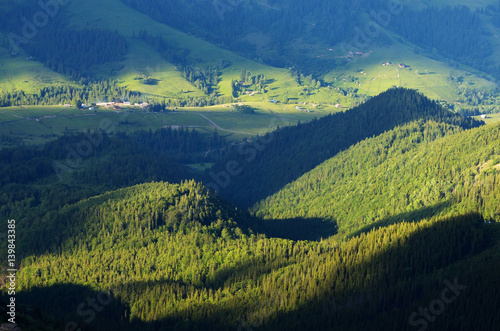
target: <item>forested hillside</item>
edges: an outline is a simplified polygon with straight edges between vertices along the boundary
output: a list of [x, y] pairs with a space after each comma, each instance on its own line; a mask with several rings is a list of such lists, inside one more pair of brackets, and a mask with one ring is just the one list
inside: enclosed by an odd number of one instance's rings
[[[158, 1], [136, 0], [122, 0], [123, 2], [161, 22], [171, 25], [179, 29], [199, 36], [216, 44], [226, 45], [231, 49], [250, 58], [259, 58], [271, 65], [283, 67], [303, 62], [303, 56], [288, 45], [299, 38], [309, 37], [321, 42], [334, 44], [354, 35], [353, 28], [363, 22], [362, 18], [351, 15], [353, 11], [363, 8], [368, 11], [381, 8], [385, 5], [384, 1], [369, 1], [365, 0], [343, 1], [333, 3], [321, 0], [305, 1], [268, 1], [264, 2], [244, 1], [231, 2], [202, 0], [194, 2], [186, 1]], [[270, 40], [265, 44], [266, 52], [258, 51], [258, 47], [244, 38], [252, 31], [257, 34], [261, 34]]]
[[13, 309], [4, 303], [15, 301], [16, 322], [22, 331], [166, 330], [185, 331], [333, 330], [350, 331], [497, 330], [500, 323], [500, 128], [500, 59], [500, 1], [292, 0], [8, 0], [0, 3], [0, 196], [0, 331]]
[[[290, 182], [311, 170], [317, 165], [364, 139], [392, 129], [396, 126], [420, 119], [429, 120], [455, 125], [465, 129], [480, 126], [481, 122], [452, 113], [415, 91], [399, 88], [394, 88], [353, 109], [292, 127], [287, 127], [240, 146], [220, 159], [206, 174], [206, 185], [211, 184], [210, 188], [219, 190], [222, 195], [241, 205], [248, 206], [274, 193]], [[228, 164], [237, 164], [236, 170], [227, 171]]]
[[493, 220], [500, 218], [500, 190], [498, 185], [500, 178], [500, 125], [490, 126], [464, 131], [442, 123], [419, 121], [400, 127], [373, 138], [363, 141], [325, 162], [272, 196], [257, 204], [253, 209], [258, 216], [271, 219], [301, 217], [308, 218], [326, 218], [338, 223], [339, 232], [345, 235], [364, 228], [368, 229], [397, 221], [418, 219], [434, 215], [447, 215], [479, 210], [486, 219]]
[[32, 56], [43, 62], [48, 67], [57, 72], [68, 76], [76, 80], [83, 78], [92, 80], [101, 79], [105, 79], [121, 68], [120, 62], [127, 53], [127, 43], [124, 37], [112, 32], [103, 30], [91, 30], [77, 31], [47, 28], [39, 33], [34, 41], [26, 45], [27, 52]]
[[[498, 247], [479, 214], [470, 214], [459, 217], [398, 224], [343, 242], [330, 241], [312, 242], [275, 239], [253, 234], [241, 226], [248, 217], [206, 192], [202, 186], [194, 182], [185, 182], [179, 185], [156, 183], [141, 185], [109, 193], [63, 207], [25, 228], [21, 246], [24, 258], [17, 276], [19, 290], [18, 299], [24, 304], [19, 323], [26, 330], [59, 330], [76, 325], [83, 330], [137, 329], [146, 330], [170, 329], [179, 330], [228, 330], [247, 327], [260, 327], [264, 330], [335, 328], [342, 330], [360, 329], [411, 330], [414, 326], [407, 319], [419, 305], [426, 305], [448, 283], [461, 284], [455, 293], [457, 301], [434, 325], [444, 329], [454, 328], [457, 316], [465, 316], [460, 323], [485, 328], [499, 320], [494, 311], [500, 296], [490, 288], [498, 283], [498, 255], [488, 267], [479, 263], [483, 255]], [[476, 266], [477, 270], [456, 272], [465, 259]], [[97, 298], [97, 307], [85, 298]], [[480, 306], [481, 300], [487, 300], [492, 305]], [[473, 317], [480, 313], [483, 318], [477, 320]]]
[[[473, 326], [486, 330], [499, 323], [496, 307], [500, 304], [499, 285], [499, 230], [497, 224], [484, 222], [499, 220], [498, 159], [499, 125], [470, 129], [481, 123], [452, 114], [416, 92], [395, 88], [348, 113], [285, 129], [253, 146], [255, 155], [266, 150], [258, 147], [277, 143], [308, 158], [308, 145], [287, 145], [284, 137], [306, 137], [316, 131], [326, 140], [334, 129], [345, 135], [358, 139], [351, 148], [335, 156], [290, 185], [291, 189], [305, 178], [313, 178], [297, 191], [285, 189], [254, 209], [257, 217], [221, 198], [191, 178], [197, 175], [183, 164], [194, 162], [219, 162], [227, 150], [238, 150], [216, 134], [209, 137], [187, 129], [137, 132], [133, 134], [97, 132], [62, 137], [41, 149], [25, 147], [2, 151], [2, 188], [0, 213], [4, 219], [16, 217], [18, 272], [16, 278], [17, 321], [23, 330], [56, 330], [76, 328], [83, 330], [194, 330], [232, 330], [237, 329], [288, 330], [340, 329], [414, 330], [416, 325], [429, 322], [417, 307], [427, 307], [448, 285], [455, 286], [455, 303], [449, 303], [431, 325], [439, 330]], [[375, 137], [365, 137], [358, 130], [370, 130], [370, 124], [389, 128]], [[89, 154], [80, 155], [85, 140], [93, 146]], [[269, 159], [279, 165], [280, 154]], [[242, 197], [249, 186], [240, 185]], [[2, 305], [1, 316], [6, 316]]]
[[[498, 79], [500, 76], [500, 66], [487, 59], [493, 52], [493, 47], [488, 38], [488, 34], [479, 13], [472, 12], [468, 7], [463, 6], [461, 7], [448, 7], [441, 9], [433, 7], [429, 7], [421, 11], [415, 11], [408, 8], [402, 12], [402, 14], [395, 17], [394, 24], [396, 31], [412, 42], [428, 50], [432, 51], [437, 55], [438, 53], [452, 59], [482, 70], [494, 76]], [[500, 3], [498, 9], [492, 6], [491, 9], [500, 11]], [[489, 11], [487, 13], [491, 16], [493, 12]]]
[[184, 129], [175, 130], [165, 129], [154, 132], [144, 131], [128, 135], [124, 133], [110, 134], [103, 132], [89, 132], [85, 134], [67, 135], [45, 145], [43, 149], [28, 147], [1, 150], [0, 155], [2, 163], [0, 167], [0, 183], [3, 189], [0, 195], [0, 215], [5, 218], [15, 215], [23, 215], [27, 219], [36, 220], [66, 204], [72, 203], [110, 190], [146, 182], [162, 180], [177, 183], [197, 176], [185, 163], [212, 162], [218, 157], [219, 150], [229, 143], [217, 135], [207, 137], [195, 131]]

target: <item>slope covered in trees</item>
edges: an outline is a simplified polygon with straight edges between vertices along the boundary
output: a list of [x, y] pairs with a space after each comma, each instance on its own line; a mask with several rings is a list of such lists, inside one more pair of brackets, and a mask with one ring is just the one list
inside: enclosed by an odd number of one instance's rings
[[443, 123], [418, 121], [395, 129], [376, 137], [365, 140], [327, 161], [270, 197], [258, 203], [253, 209], [258, 216], [271, 219], [300, 217], [309, 218], [326, 218], [337, 222], [340, 233], [345, 234], [400, 220], [418, 219], [432, 215], [479, 211], [488, 219], [500, 219], [500, 190], [498, 185], [500, 178], [500, 125], [490, 126], [464, 131]]
[[[457, 303], [447, 308], [447, 314], [436, 321], [436, 326], [449, 329], [454, 327], [457, 316], [466, 316], [460, 322], [485, 328], [499, 319], [494, 312], [500, 296], [490, 289], [499, 272], [497, 263], [481, 266], [480, 261], [485, 255], [498, 260], [492, 253], [499, 245], [486, 229], [480, 214], [470, 214], [458, 217], [397, 224], [342, 242], [328, 240], [320, 242], [291, 241], [256, 235], [242, 227], [248, 217], [205, 190], [200, 184], [191, 181], [179, 184], [155, 183], [140, 185], [104, 194], [66, 206], [19, 231], [25, 233], [19, 242], [22, 261], [17, 277], [18, 291], [17, 297], [31, 314], [22, 313], [18, 323], [25, 329], [61, 329], [75, 324], [83, 330], [119, 328], [123, 330], [195, 329], [220, 330], [254, 327], [272, 330], [334, 328], [342, 330], [370, 328], [377, 330], [412, 330], [407, 318], [421, 305], [426, 305], [448, 282], [460, 284]], [[473, 271], [461, 265], [466, 262], [480, 268]], [[42, 328], [35, 327], [44, 318], [51, 318]], [[480, 300], [487, 300], [492, 305], [480, 306]]]
[[[500, 228], [483, 221], [499, 219], [498, 163], [500, 126], [494, 126], [465, 130], [477, 124], [447, 112], [416, 93], [404, 90], [387, 91], [406, 100], [408, 108], [387, 97], [372, 114], [361, 113], [360, 120], [371, 123], [415, 117], [411, 122], [360, 142], [304, 176], [312, 176], [326, 165], [335, 163], [334, 169], [319, 176], [296, 194], [304, 195], [307, 206], [284, 195], [275, 210], [262, 208], [264, 220], [255, 217], [213, 194], [198, 182], [181, 180], [193, 176], [181, 163], [215, 160], [230, 146], [218, 136], [207, 137], [190, 130], [143, 131], [131, 134], [97, 132], [63, 137], [40, 149], [22, 148], [2, 151], [0, 213], [3, 219], [16, 218], [18, 272], [16, 278], [19, 326], [24, 330], [115, 330], [232, 330], [237, 329], [290, 330], [336, 329], [341, 330], [415, 330], [415, 324], [426, 323], [440, 330], [475, 327], [486, 330], [499, 323], [500, 292], [490, 290], [500, 286]], [[454, 300], [431, 323], [418, 309], [429, 306], [449, 284], [455, 284]], [[84, 157], [57, 181], [52, 162], [67, 163], [68, 151], [78, 151], [83, 141], [94, 141], [92, 152]], [[327, 226], [334, 217], [341, 235], [327, 239], [335, 226]], [[310, 126], [326, 133], [329, 126], [318, 120]], [[301, 214], [293, 205], [313, 213], [322, 205], [315, 219], [305, 212]], [[428, 108], [413, 109], [410, 99]], [[276, 211], [276, 218], [294, 218], [277, 221], [267, 219]], [[4, 305], [0, 307], [0, 318], [7, 316]], [[309, 231], [314, 241], [302, 240]], [[349, 128], [368, 127], [355, 122]], [[310, 231], [314, 224], [321, 232]], [[386, 106], [394, 111], [385, 114]], [[1, 300], [8, 298], [3, 290]]]
[[250, 206], [272, 194], [329, 158], [368, 137], [380, 134], [397, 126], [420, 119], [440, 122], [458, 126], [465, 129], [480, 126], [481, 122], [452, 113], [415, 91], [401, 88], [393, 88], [353, 109], [292, 127], [287, 127], [245, 144], [239, 146], [218, 161], [206, 174], [205, 184], [209, 187], [220, 191], [223, 196], [241, 205]]
[[42, 62], [51, 69], [57, 72], [68, 76], [74, 79], [87, 78], [87, 79], [106, 78], [110, 76], [113, 72], [121, 68], [120, 62], [127, 53], [127, 43], [124, 37], [115, 32], [115, 33], [103, 30], [88, 30], [78, 31], [67, 29], [57, 29], [47, 28], [41, 30], [34, 41], [27, 44], [26, 48], [29, 54]]
[[493, 51], [487, 25], [484, 21], [490, 19], [496, 26], [499, 7], [490, 5], [475, 13], [467, 6], [458, 6], [450, 0], [447, 7], [439, 8], [434, 4], [422, 10], [413, 9], [414, 3], [405, 4], [401, 1], [393, 1], [339, 0], [334, 2], [322, 0], [316, 0], [304, 2], [296, 0], [255, 2], [243, 0], [239, 1], [171, 1], [121, 0], [125, 3], [158, 21], [203, 38], [218, 45], [222, 44], [234, 51], [250, 58], [260, 59], [273, 66], [286, 67], [295, 66], [305, 73], [322, 76], [333, 68], [332, 61], [314, 57], [309, 57], [302, 47], [296, 46], [307, 44], [322, 48], [346, 42], [350, 44], [363, 45], [376, 41], [385, 44], [392, 43], [391, 38], [383, 31], [384, 27], [391, 30], [415, 44], [448, 58], [474, 67], [499, 77], [499, 66], [493, 59], [485, 60]]
[[185, 163], [213, 162], [227, 142], [216, 134], [210, 137], [201, 134], [193, 130], [181, 129], [177, 130], [163, 129], [155, 132], [142, 131], [131, 134], [98, 132], [65, 136], [47, 144], [42, 148], [26, 147], [0, 150], [0, 184], [2, 188], [0, 195], [0, 216], [5, 219], [13, 216], [35, 221], [50, 212], [56, 211], [66, 204], [70, 204], [89, 197], [119, 188], [155, 180], [175, 183], [197, 176]]
[[443, 55], [447, 57], [487, 72], [499, 78], [500, 76], [500, 66], [485, 59], [493, 53], [493, 48], [488, 38], [488, 34], [479, 14], [471, 11], [468, 7], [463, 6], [461, 7], [447, 7], [440, 9], [433, 7], [429, 7], [421, 11], [416, 11], [406, 8], [401, 15], [395, 16], [393, 24], [397, 32], [412, 42], [424, 48]]

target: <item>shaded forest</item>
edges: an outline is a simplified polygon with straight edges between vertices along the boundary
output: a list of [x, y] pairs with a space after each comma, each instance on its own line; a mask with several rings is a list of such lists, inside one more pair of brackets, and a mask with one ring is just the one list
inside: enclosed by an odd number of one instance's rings
[[[274, 193], [290, 182], [311, 170], [321, 163], [362, 140], [392, 129], [396, 126], [420, 119], [447, 123], [466, 129], [480, 126], [482, 122], [456, 114], [444, 109], [418, 92], [401, 88], [393, 88], [359, 106], [343, 113], [333, 114], [311, 122], [295, 126], [282, 128], [277, 131], [234, 148], [217, 162], [206, 174], [205, 184], [212, 184], [210, 188], [219, 190], [222, 196], [229, 198], [237, 204], [248, 207]], [[236, 161], [241, 169], [238, 174], [229, 176], [226, 170], [227, 165]]]
[[[233, 204], [192, 178], [202, 177], [185, 165], [196, 162], [224, 162], [239, 149], [217, 135], [205, 135], [187, 129], [108, 134], [96, 131], [62, 137], [39, 148], [17, 148], [0, 150], [1, 167], [0, 216], [5, 219], [16, 217], [18, 323], [23, 330], [58, 330], [76, 328], [83, 330], [230, 330], [239, 329], [276, 330], [308, 330], [327, 329], [350, 330], [415, 330], [418, 325], [440, 330], [472, 329], [491, 330], [500, 322], [497, 311], [500, 301], [500, 257], [499, 198], [499, 125], [486, 126], [442, 109], [438, 104], [413, 91], [394, 88], [349, 112], [289, 128], [250, 143], [256, 154], [265, 151], [258, 146], [278, 144], [298, 153], [294, 160], [311, 159], [322, 164], [253, 209], [252, 213]], [[84, 141], [94, 142], [92, 151], [78, 162], [68, 157]], [[325, 145], [314, 148], [314, 131], [321, 135], [331, 149], [338, 148], [333, 157], [324, 154], [314, 157]], [[277, 153], [268, 155], [275, 172], [292, 169], [294, 176], [306, 169], [289, 165], [278, 168], [281, 156]], [[252, 194], [252, 185], [239, 185], [240, 194]], [[6, 317], [6, 306], [0, 306], [0, 318]], [[342, 131], [339, 125], [348, 119], [352, 121]], [[436, 303], [446, 288], [448, 297]], [[419, 307], [426, 307], [432, 315], [425, 315]], [[248, 182], [258, 182], [255, 174]], [[0, 256], [2, 268], [6, 259]]]

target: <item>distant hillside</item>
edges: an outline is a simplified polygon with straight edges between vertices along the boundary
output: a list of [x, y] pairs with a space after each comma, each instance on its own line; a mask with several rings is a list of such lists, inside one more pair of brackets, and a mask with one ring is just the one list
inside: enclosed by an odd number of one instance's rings
[[[333, 68], [330, 59], [324, 57], [314, 58], [306, 51], [299, 51], [296, 46], [306, 43], [312, 48], [329, 47], [343, 43], [349, 44], [352, 48], [345, 51], [366, 51], [367, 43], [379, 42], [383, 44], [390, 44], [390, 32], [394, 31], [412, 42], [429, 50], [436, 49], [440, 54], [484, 70], [489, 65], [498, 76], [497, 68], [483, 61], [493, 50], [487, 31], [488, 25], [481, 18], [481, 14], [490, 17], [500, 11], [500, 6], [491, 5], [474, 14], [467, 6], [458, 7], [454, 2], [448, 2], [449, 7], [439, 8], [430, 6], [417, 10], [418, 5], [398, 2], [355, 0], [338, 0], [333, 6], [330, 1], [320, 0], [307, 1], [307, 5], [300, 1], [239, 1], [235, 3], [216, 2], [205, 0], [194, 2], [187, 1], [167, 2], [153, 2], [145, 0], [121, 0], [125, 3], [159, 21], [203, 38], [217, 44], [222, 44], [232, 50], [250, 58], [258, 58], [273, 66], [286, 67], [294, 65], [304, 72], [321, 76]], [[379, 30], [370, 33], [366, 27], [371, 23], [376, 23]]]
[[205, 184], [212, 189], [218, 190], [225, 197], [240, 205], [249, 206], [274, 193], [292, 181], [311, 170], [319, 164], [364, 139], [384, 132], [402, 124], [421, 119], [451, 124], [466, 129], [481, 125], [481, 122], [455, 114], [444, 109], [435, 102], [428, 99], [416, 91], [400, 88], [389, 90], [370, 100], [364, 104], [343, 113], [334, 114], [309, 123], [281, 129], [276, 132], [239, 146], [218, 161], [206, 174]]
[[[79, 98], [88, 103], [124, 97], [132, 101], [164, 101], [170, 106], [191, 106], [195, 107], [234, 102], [233, 98], [247, 102], [277, 100], [284, 103], [335, 104], [351, 107], [396, 85], [418, 89], [427, 96], [445, 103], [447, 107], [474, 113], [499, 111], [500, 97], [493, 78], [498, 73], [497, 49], [495, 17], [499, 15], [500, 7], [492, 4], [476, 12], [463, 8], [429, 8], [423, 12], [420, 7], [397, 8], [388, 25], [383, 24], [380, 32], [361, 47], [353, 41], [360, 39], [357, 31], [380, 19], [370, 14], [389, 11], [387, 1], [341, 1], [332, 6], [329, 1], [315, 0], [306, 4], [299, 1], [240, 1], [236, 3], [220, 1], [167, 1], [90, 0], [70, 2], [59, 8], [56, 19], [51, 19], [27, 39], [23, 37], [23, 29], [41, 8], [25, 1], [10, 2], [0, 6], [0, 88], [3, 92], [1, 105], [74, 103]], [[115, 94], [97, 91], [87, 96], [90, 80], [93, 86], [103, 82], [116, 84], [121, 90]], [[427, 28], [423, 41], [413, 35], [420, 20], [425, 20]], [[405, 70], [380, 65], [389, 61], [397, 64], [405, 61], [409, 66]], [[471, 22], [452, 29], [453, 24], [440, 24], [440, 16], [447, 22]], [[46, 89], [53, 95], [47, 96]]]
[[396, 221], [420, 219], [437, 215], [447, 215], [479, 210], [487, 219], [498, 219], [500, 215], [500, 190], [497, 184], [500, 179], [500, 125], [494, 125], [466, 131], [441, 123], [419, 121], [394, 129], [376, 137], [365, 140], [320, 165], [294, 182], [289, 184], [279, 192], [255, 205], [252, 209], [258, 216], [271, 219], [302, 217], [307, 218], [325, 218], [337, 222], [339, 233], [344, 235], [360, 230], [366, 231], [374, 227], [386, 225]]

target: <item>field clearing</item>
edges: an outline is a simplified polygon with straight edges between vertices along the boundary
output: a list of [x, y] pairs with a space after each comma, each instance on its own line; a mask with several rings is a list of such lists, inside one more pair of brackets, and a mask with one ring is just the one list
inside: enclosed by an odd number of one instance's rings
[[[188, 50], [187, 64], [198, 69], [226, 60], [229, 66], [221, 71], [217, 88], [218, 95], [231, 96], [231, 80], [238, 80], [242, 69], [249, 71], [253, 75], [265, 75], [269, 82], [266, 93], [253, 96], [243, 95], [238, 100], [245, 102], [257, 102], [271, 99], [288, 100], [292, 102], [338, 103], [345, 107], [350, 107], [359, 102], [352, 97], [328, 87], [310, 88], [298, 85], [287, 69], [272, 67], [252, 60], [160, 23], [117, 0], [99, 1], [71, 1], [60, 14], [60, 20], [69, 22], [69, 27], [77, 29], [107, 29], [117, 32], [127, 38], [129, 51], [122, 63], [124, 68], [107, 78], [118, 80], [121, 87], [146, 94], [151, 97], [163, 97], [174, 99], [206, 97], [204, 93], [182, 77], [176, 67], [163, 59], [161, 55], [144, 42], [133, 37], [145, 26], [151, 35], [162, 35], [171, 45]], [[494, 83], [477, 77], [478, 71], [464, 66], [457, 70], [446, 65], [446, 59], [434, 60], [427, 58], [432, 54], [415, 54], [415, 46], [393, 35], [392, 46], [381, 46], [375, 42], [365, 49], [363, 57], [356, 56], [350, 63], [346, 63], [337, 44], [333, 53], [324, 45], [309, 44], [304, 41], [293, 45], [312, 58], [322, 58], [331, 60], [334, 70], [326, 74], [325, 81], [341, 88], [354, 88], [358, 94], [374, 96], [393, 86], [400, 86], [417, 89], [430, 98], [454, 102], [458, 99], [456, 83], [449, 80], [450, 72], [462, 77], [473, 88], [494, 88]], [[0, 90], [22, 89], [28, 92], [37, 92], [41, 87], [54, 86], [71, 83], [64, 77], [45, 67], [39, 62], [26, 60], [26, 54], [13, 58], [0, 48], [0, 64], [5, 64], [0, 69]], [[428, 1], [418, 2], [421, 6], [450, 4], [450, 0], [441, 0], [435, 3]], [[153, 85], [142, 84], [142, 78], [152, 77], [158, 81]], [[500, 48], [500, 37], [497, 29], [492, 32], [492, 39], [499, 41], [496, 45]], [[476, 6], [479, 1], [461, 0], [461, 4]], [[481, 7], [496, 2], [493, 0], [480, 0]], [[401, 69], [396, 66], [400, 63], [406, 63], [410, 68]], [[384, 67], [380, 64], [391, 61], [393, 66]], [[391, 36], [391, 31], [385, 31]]]
[[[458, 99], [456, 83], [449, 80], [450, 72], [457, 76], [461, 76], [464, 82], [468, 82], [471, 88], [477, 88], [489, 90], [495, 88], [495, 83], [477, 76], [474, 69], [463, 66], [457, 69], [450, 67], [443, 63], [415, 53], [413, 49], [400, 43], [395, 43], [391, 46], [379, 47], [374, 45], [363, 57], [354, 57], [352, 61], [326, 75], [325, 80], [338, 87], [359, 89], [359, 93], [367, 94], [372, 96], [377, 95], [393, 86], [407, 87], [418, 90], [429, 98], [453, 102]], [[400, 63], [405, 63], [406, 68], [399, 68]], [[391, 62], [390, 66], [382, 66], [387, 62]]]
[[500, 113], [496, 113], [498, 114], [488, 114], [486, 119], [482, 119], [481, 116], [474, 116], [475, 119], [482, 120], [487, 124], [492, 124], [499, 123], [500, 121]]
[[[129, 52], [124, 63], [124, 68], [118, 73], [116, 78], [119, 79], [121, 86], [133, 91], [138, 91], [152, 95], [160, 95], [169, 98], [201, 97], [205, 95], [189, 82], [183, 78], [178, 70], [171, 64], [166, 61], [146, 43], [140, 40], [129, 39]], [[142, 84], [142, 79], [149, 77], [158, 80], [157, 84], [151, 85]]]
[[[129, 38], [130, 52], [125, 62], [126, 67], [130, 65], [133, 69], [127, 68], [119, 73], [116, 78], [124, 79], [123, 85], [142, 92], [168, 96], [182, 90], [197, 94], [201, 93], [194, 86], [182, 78], [178, 72], [174, 73], [175, 68], [162, 59], [159, 54], [155, 52], [142, 42], [130, 38], [139, 32], [143, 26], [148, 26], [147, 31], [153, 35], [159, 34], [175, 46], [190, 50], [187, 61], [193, 66], [202, 68], [224, 60], [232, 64], [227, 68], [223, 70], [219, 84], [219, 92], [224, 95], [231, 95], [230, 86], [231, 79], [239, 78], [242, 68], [251, 71], [253, 75], [262, 74], [276, 82], [271, 87], [287, 88], [292, 87], [299, 88], [286, 69], [275, 68], [249, 60], [232, 52], [225, 50], [193, 36], [181, 32], [155, 21], [149, 17], [134, 10], [118, 0], [109, 0], [105, 2], [97, 0], [89, 0], [84, 2], [80, 1], [72, 2], [68, 7], [71, 25], [78, 28], [98, 27], [117, 31], [124, 36]], [[174, 78], [169, 84], [169, 88], [162, 91], [161, 87], [148, 87], [138, 82], [133, 82], [134, 75], [142, 72], [151, 73], [152, 77], [157, 78], [164, 82]], [[81, 17], [90, 18], [82, 21]], [[97, 13], [94, 8], [100, 9]]]
[[0, 90], [11, 91], [15, 89], [24, 91], [28, 93], [32, 93], [36, 92], [41, 88], [48, 85], [53, 86], [58, 86], [68, 84], [68, 80], [63, 76], [53, 71], [46, 67], [41, 63], [36, 61], [26, 59], [26, 55], [21, 54], [15, 57], [8, 54], [6, 50], [2, 51], [0, 48]]
[[[126, 132], [130, 133], [139, 130], [154, 130], [167, 127], [176, 129], [182, 127], [191, 128], [209, 134], [217, 130], [219, 134], [230, 139], [241, 139], [264, 134], [275, 129], [279, 126], [295, 125], [298, 121], [304, 122], [338, 111], [326, 107], [313, 113], [302, 112], [295, 109], [293, 105], [278, 105], [262, 103], [250, 104], [257, 109], [255, 114], [245, 114], [234, 111], [227, 107], [217, 106], [202, 108], [181, 108], [174, 112], [156, 113], [132, 108], [120, 111], [99, 108], [94, 111], [79, 110], [74, 107], [68, 108], [61, 106], [44, 106], [12, 107], [0, 108], [0, 135], [9, 136], [19, 140], [28, 145], [39, 145], [64, 134], [100, 130], [104, 130], [108, 132]], [[6, 143], [2, 147], [11, 146]]]

